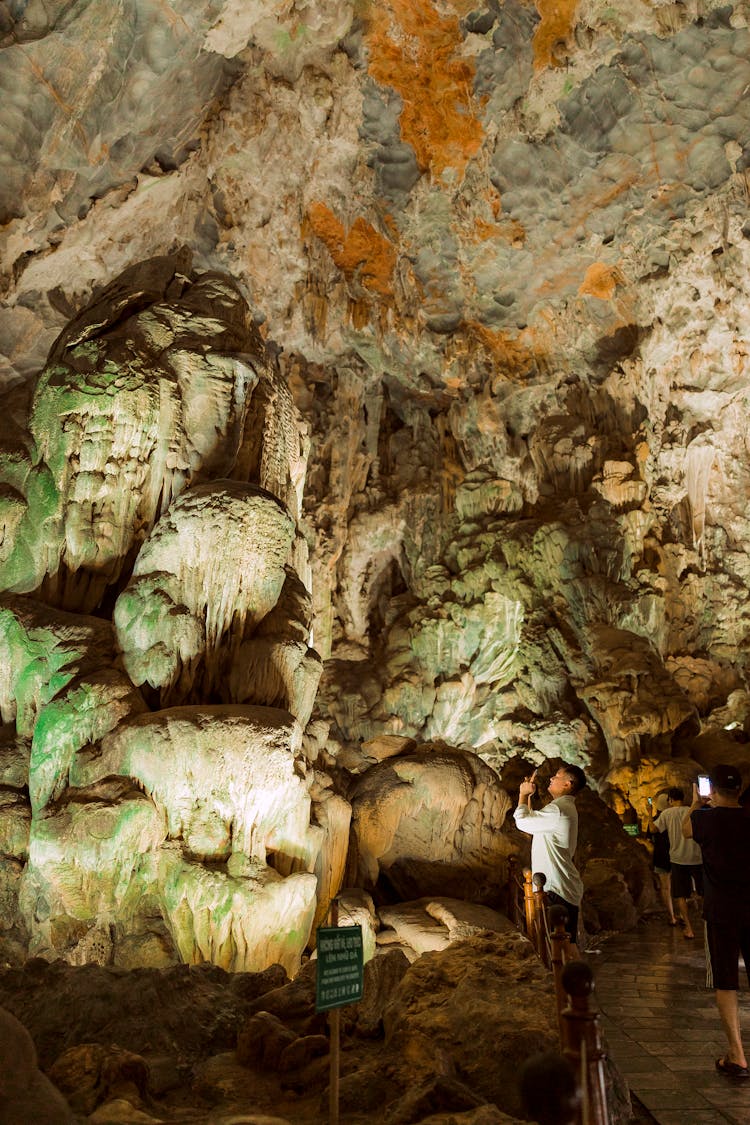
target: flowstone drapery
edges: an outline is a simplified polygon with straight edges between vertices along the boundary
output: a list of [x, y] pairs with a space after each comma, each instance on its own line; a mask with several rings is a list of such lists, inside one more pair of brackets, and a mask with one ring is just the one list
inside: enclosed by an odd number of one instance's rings
[[32, 953], [129, 965], [208, 960], [230, 969], [256, 970], [278, 961], [291, 973], [297, 968], [316, 914], [323, 914], [342, 877], [350, 812], [347, 802], [310, 794], [314, 778], [300, 750], [322, 665], [310, 645], [311, 602], [306, 547], [298, 528], [308, 440], [286, 389], [269, 360], [241, 293], [227, 276], [191, 273], [187, 254], [150, 260], [127, 271], [75, 318], [57, 341], [29, 401], [27, 419], [17, 416], [18, 440], [0, 450], [1, 501], [6, 530], [0, 567], [0, 631], [3, 782], [12, 795], [1, 812], [4, 857], [0, 875], [5, 925]]

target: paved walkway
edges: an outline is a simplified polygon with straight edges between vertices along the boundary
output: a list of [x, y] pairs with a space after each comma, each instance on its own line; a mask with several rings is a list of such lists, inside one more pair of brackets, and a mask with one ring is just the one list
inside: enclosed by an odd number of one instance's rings
[[[750, 1125], [750, 1080], [735, 1082], [716, 1073], [713, 1061], [725, 1052], [725, 1044], [712, 991], [705, 988], [705, 957], [701, 923], [691, 907], [696, 937], [694, 941], [684, 939], [681, 928], [669, 928], [665, 914], [653, 915], [629, 933], [614, 935], [599, 943], [592, 939], [592, 947], [601, 951], [586, 956], [595, 973], [596, 992], [609, 1052], [628, 1082], [630, 1089], [660, 1125]], [[740, 972], [740, 1003], [746, 1049], [750, 1049], [750, 1003], [745, 976]]]

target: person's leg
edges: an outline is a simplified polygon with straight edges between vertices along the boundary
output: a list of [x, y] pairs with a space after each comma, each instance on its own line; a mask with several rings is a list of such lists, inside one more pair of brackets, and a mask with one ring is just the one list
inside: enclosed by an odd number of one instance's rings
[[706, 922], [706, 937], [717, 1006], [721, 1022], [727, 1041], [727, 1053], [717, 1061], [717, 1068], [722, 1071], [722, 1064], [730, 1063], [743, 1068], [748, 1066], [741, 1037], [740, 1018], [738, 1000], [738, 964], [740, 949], [740, 932], [737, 926]]
[[547, 892], [547, 899], [550, 905], [558, 905], [563, 907], [566, 911], [566, 927], [569, 937], [569, 959], [580, 959], [580, 954], [577, 945], [577, 936], [579, 913], [579, 908], [570, 903], [555, 892]]
[[665, 906], [670, 924], [674, 925], [676, 922], [671, 892], [671, 877], [669, 872], [658, 872], [659, 887], [662, 900]]
[[689, 915], [687, 901], [692, 889], [692, 882], [690, 872], [690, 868], [684, 865], [673, 863], [671, 870], [671, 889], [675, 909], [684, 923], [684, 937], [692, 939], [694, 936]]
[[716, 989], [715, 995], [721, 1021], [727, 1040], [728, 1048], [725, 1060], [733, 1063], [746, 1068], [747, 1064], [741, 1037], [738, 997], [737, 990], [724, 990]]
[[691, 924], [686, 897], [674, 898], [674, 905], [678, 913], [684, 924], [684, 937], [690, 939], [694, 938], [694, 933]]
[[579, 925], [579, 908], [567, 903], [570, 917], [571, 940], [570, 938], [569, 951], [570, 959], [580, 959], [580, 952], [577, 943], [577, 937]]

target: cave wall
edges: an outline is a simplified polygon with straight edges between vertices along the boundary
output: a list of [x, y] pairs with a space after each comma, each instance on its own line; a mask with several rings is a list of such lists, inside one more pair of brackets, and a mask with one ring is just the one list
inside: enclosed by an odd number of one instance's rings
[[[6, 405], [2, 435], [2, 584], [11, 599], [32, 597], [59, 614], [99, 615], [100, 624], [56, 624], [45, 654], [73, 629], [90, 630], [79, 678], [103, 677], [118, 710], [86, 719], [97, 747], [116, 724], [182, 707], [255, 705], [291, 713], [313, 786], [329, 793], [324, 774], [368, 765], [362, 746], [390, 736], [474, 752], [497, 770], [519, 754], [536, 763], [559, 756], [581, 763], [617, 810], [642, 809], [647, 788], [723, 758], [749, 769], [747, 492], [750, 129], [748, 4], [428, 0], [314, 0], [110, 5], [48, 1], [0, 8], [0, 372]], [[226, 645], [228, 588], [220, 567], [209, 588], [191, 589], [174, 558], [202, 520], [252, 521], [258, 504], [267, 512], [263, 612], [242, 603], [241, 622]], [[48, 674], [1, 685], [10, 777], [45, 735], [35, 729], [43, 681], [47, 708], [63, 688]], [[27, 652], [40, 627], [12, 602], [4, 604], [6, 647]], [[58, 799], [71, 754], [63, 745], [32, 796], [38, 810]], [[315, 834], [299, 866], [338, 865]], [[246, 504], [235, 482], [264, 490]], [[155, 634], [145, 608], [161, 605]], [[227, 844], [203, 840], [226, 860]]]

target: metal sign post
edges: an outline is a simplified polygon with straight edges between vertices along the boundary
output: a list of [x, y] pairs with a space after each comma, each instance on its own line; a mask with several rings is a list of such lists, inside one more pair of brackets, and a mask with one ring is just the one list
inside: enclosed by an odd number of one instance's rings
[[318, 928], [316, 939], [317, 960], [316, 981], [316, 1012], [329, 1011], [330, 1047], [329, 1117], [330, 1125], [339, 1125], [340, 1023], [340, 1007], [359, 1001], [362, 997], [363, 985], [363, 953], [362, 930], [360, 925], [337, 927], [338, 905], [335, 901], [331, 906], [330, 918], [332, 925]]

